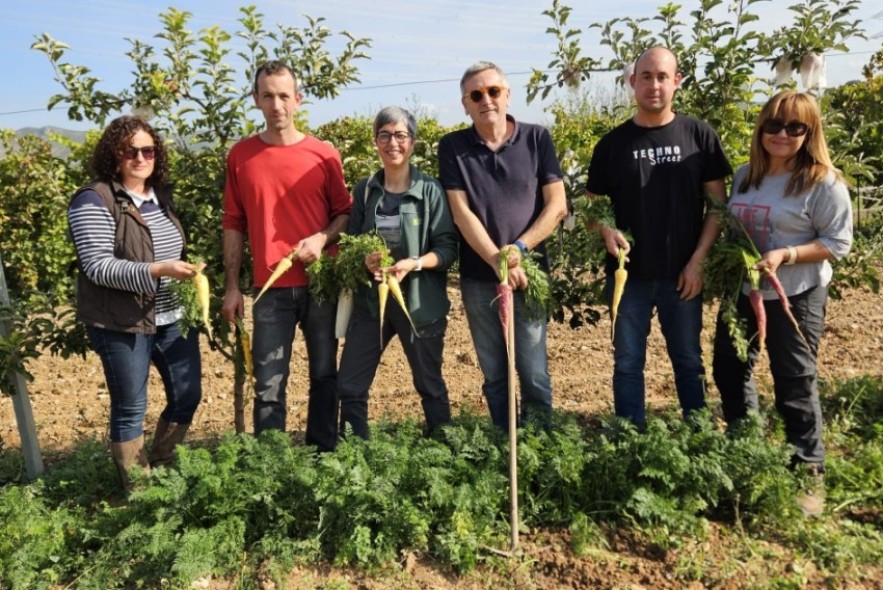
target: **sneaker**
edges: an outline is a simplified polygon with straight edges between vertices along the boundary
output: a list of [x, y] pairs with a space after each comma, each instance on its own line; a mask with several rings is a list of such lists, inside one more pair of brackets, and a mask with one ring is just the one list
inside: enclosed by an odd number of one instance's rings
[[805, 516], [811, 517], [815, 517], [819, 516], [823, 513], [826, 495], [825, 490], [823, 468], [819, 465], [811, 464], [807, 466], [807, 473], [805, 481], [805, 489], [798, 493], [796, 499], [797, 504]]

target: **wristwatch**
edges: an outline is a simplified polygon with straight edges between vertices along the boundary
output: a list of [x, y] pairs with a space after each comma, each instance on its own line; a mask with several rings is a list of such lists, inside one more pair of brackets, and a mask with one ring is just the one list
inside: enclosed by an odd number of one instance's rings
[[410, 258], [416, 262], [416, 266], [413, 271], [421, 271], [423, 267], [422, 258], [421, 256], [413, 256]]

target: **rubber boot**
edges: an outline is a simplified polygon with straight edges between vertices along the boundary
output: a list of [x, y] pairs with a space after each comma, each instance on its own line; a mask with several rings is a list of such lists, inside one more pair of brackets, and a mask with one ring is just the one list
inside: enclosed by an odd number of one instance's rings
[[125, 491], [131, 490], [131, 484], [128, 473], [130, 468], [135, 465], [141, 466], [149, 473], [150, 467], [147, 460], [146, 452], [144, 446], [144, 437], [142, 435], [134, 439], [123, 442], [111, 442], [111, 448], [113, 459], [116, 465], [121, 485]]
[[189, 424], [172, 423], [160, 418], [158, 422], [151, 452], [151, 459], [150, 463], [151, 467], [156, 467], [170, 464], [174, 458], [174, 450], [177, 445], [182, 443], [189, 428]]

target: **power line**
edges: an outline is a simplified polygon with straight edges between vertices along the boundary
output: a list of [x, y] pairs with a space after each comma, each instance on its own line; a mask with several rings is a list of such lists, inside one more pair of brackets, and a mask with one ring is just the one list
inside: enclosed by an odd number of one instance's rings
[[[395, 83], [343, 88], [340, 92], [349, 91], [361, 91], [372, 90], [428, 84], [459, 82], [459, 78], [448, 78], [444, 79], [422, 80], [415, 81]], [[48, 111], [44, 108], [38, 109], [29, 109], [13, 111], [0, 112], [0, 116], [4, 116]], [[864, 55], [876, 53], [872, 50], [855, 52], [826, 54], [826, 57], [837, 57], [855, 55]], [[513, 77], [526, 75], [530, 75], [534, 71], [517, 72], [507, 73], [507, 77]], [[546, 74], [555, 70], [545, 70]], [[592, 70], [595, 71], [613, 71], [611, 70]]]
[[14, 111], [4, 112], [0, 112], [0, 116], [7, 115], [23, 114], [27, 113], [40, 112], [48, 111], [44, 108], [39, 109], [33, 109]]

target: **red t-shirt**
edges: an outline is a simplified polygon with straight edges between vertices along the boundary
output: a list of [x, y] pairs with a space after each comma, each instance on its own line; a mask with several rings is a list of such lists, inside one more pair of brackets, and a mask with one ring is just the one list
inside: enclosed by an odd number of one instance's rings
[[[253, 272], [255, 286], [263, 286], [276, 264], [302, 240], [326, 228], [334, 217], [351, 214], [352, 200], [344, 182], [340, 155], [332, 145], [310, 136], [295, 144], [283, 146], [269, 145], [256, 136], [238, 142], [230, 151], [227, 160], [222, 227], [247, 233], [254, 263]], [[302, 264], [296, 260], [294, 266], [274, 283], [274, 287], [293, 287], [308, 285], [308, 278]]]

